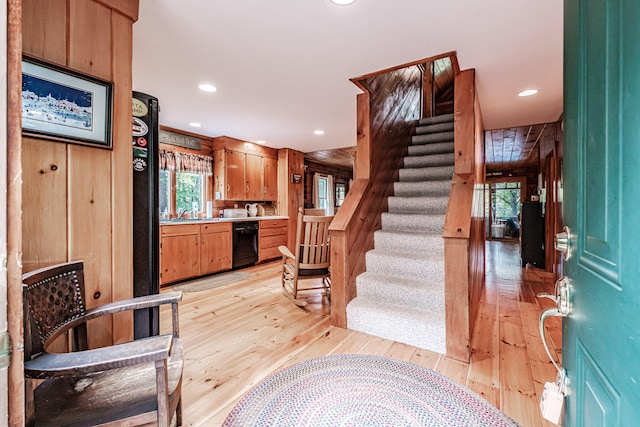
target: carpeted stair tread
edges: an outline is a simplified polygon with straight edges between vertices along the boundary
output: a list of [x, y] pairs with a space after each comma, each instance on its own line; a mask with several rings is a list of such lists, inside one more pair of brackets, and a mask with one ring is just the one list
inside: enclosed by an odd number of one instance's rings
[[405, 197], [440, 196], [449, 195], [451, 184], [451, 179], [425, 181], [405, 182], [398, 182], [394, 183], [394, 195], [400, 197]]
[[444, 142], [424, 144], [412, 145], [408, 146], [408, 156], [416, 156], [432, 154], [449, 153], [454, 153], [454, 142], [453, 141], [449, 142]]
[[418, 122], [418, 126], [422, 126], [431, 124], [447, 122], [453, 122], [454, 120], [454, 114], [452, 113], [448, 114], [430, 117], [420, 119]]
[[449, 132], [454, 130], [454, 122], [443, 122], [441, 123], [432, 123], [428, 124], [418, 125], [415, 130], [415, 134], [417, 135], [429, 133], [445, 132]]
[[383, 302], [393, 301], [398, 305], [405, 305], [409, 307], [419, 306], [425, 309], [437, 310], [444, 305], [444, 288], [443, 283], [426, 279], [422, 279], [395, 276], [369, 272], [365, 272], [357, 277], [356, 281], [358, 292], [358, 297]]
[[388, 231], [442, 233], [444, 221], [444, 214], [407, 214], [401, 213], [383, 212], [381, 216], [382, 229]]
[[408, 156], [404, 158], [404, 168], [422, 168], [436, 166], [450, 166], [454, 165], [454, 153], [453, 152], [449, 153], [440, 153], [416, 156]]
[[390, 196], [388, 199], [388, 212], [395, 213], [415, 213], [434, 214], [439, 213], [444, 214], [446, 211], [448, 200], [448, 196], [434, 196], [412, 197]]
[[411, 141], [412, 144], [421, 144], [443, 142], [449, 142], [454, 140], [454, 132], [453, 131], [449, 132], [441, 132], [426, 134], [416, 135], [412, 136]]
[[357, 296], [347, 306], [347, 328], [442, 353], [446, 352], [444, 280], [444, 241], [441, 235], [444, 223], [454, 169], [454, 118], [452, 114], [420, 120], [404, 161], [404, 167], [399, 172], [399, 180], [394, 183], [394, 195], [387, 198], [388, 208], [381, 216], [381, 230], [374, 232], [374, 249], [366, 252], [366, 271], [356, 277]]
[[433, 166], [435, 167], [423, 168], [403, 168], [399, 170], [399, 182], [409, 182], [422, 181], [451, 179], [454, 172], [454, 166]]
[[444, 241], [440, 233], [412, 232], [399, 232], [384, 230], [377, 230], [374, 234], [374, 247], [377, 249], [401, 252], [414, 252], [421, 253], [436, 252], [443, 253], [444, 249]]
[[380, 274], [389, 275], [393, 275], [401, 277], [427, 279], [434, 281], [440, 281], [444, 282], [444, 260], [441, 254], [427, 253], [422, 254], [413, 252], [401, 252], [378, 249], [374, 249], [366, 253], [367, 271]]
[[408, 308], [403, 305], [399, 305], [356, 297], [347, 305], [347, 328], [387, 339], [394, 340], [442, 354], [446, 353], [446, 333], [444, 307], [440, 310], [423, 309], [419, 306]]

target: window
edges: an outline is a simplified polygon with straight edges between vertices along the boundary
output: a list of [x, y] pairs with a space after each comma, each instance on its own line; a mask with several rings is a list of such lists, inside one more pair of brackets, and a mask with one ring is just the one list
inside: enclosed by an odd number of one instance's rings
[[485, 214], [487, 218], [487, 235], [492, 238], [519, 237], [521, 201], [521, 182], [492, 182], [485, 185]]
[[166, 214], [168, 220], [168, 214], [172, 211], [171, 200], [172, 200], [171, 193], [172, 184], [171, 181], [171, 172], [167, 170], [161, 169], [159, 175], [159, 207], [161, 215], [161, 219], [163, 214]]
[[197, 210], [198, 212], [203, 211], [204, 191], [204, 179], [203, 174], [189, 173], [185, 173], [175, 172], [176, 184], [176, 212], [190, 211]]
[[336, 206], [339, 207], [341, 206], [343, 202], [346, 195], [346, 187], [345, 183], [336, 183], [335, 186], [336, 191], [335, 200]]
[[159, 207], [162, 217], [166, 219], [170, 215], [175, 215], [194, 211], [201, 212], [205, 210], [207, 176], [212, 176], [213, 168], [212, 157], [171, 151], [167, 150], [160, 150], [159, 197]]
[[325, 177], [318, 177], [318, 194], [319, 204], [316, 208], [321, 208], [326, 210], [328, 205], [327, 203], [327, 199], [328, 179]]

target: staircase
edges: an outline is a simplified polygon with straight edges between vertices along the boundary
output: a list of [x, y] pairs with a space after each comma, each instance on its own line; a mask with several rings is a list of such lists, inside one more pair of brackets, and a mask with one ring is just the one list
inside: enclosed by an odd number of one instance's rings
[[454, 167], [453, 114], [449, 114], [420, 120], [400, 173], [398, 182], [394, 183], [394, 196], [388, 197], [388, 212], [382, 213], [382, 229], [375, 232], [373, 249], [366, 254], [366, 271], [356, 278], [357, 296], [347, 306], [347, 327], [351, 329], [445, 354], [446, 350], [444, 281], [444, 243], [441, 237]]

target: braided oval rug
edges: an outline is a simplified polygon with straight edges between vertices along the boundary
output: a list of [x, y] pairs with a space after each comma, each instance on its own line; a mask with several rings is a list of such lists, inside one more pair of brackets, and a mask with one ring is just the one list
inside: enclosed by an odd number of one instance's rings
[[406, 362], [379, 356], [355, 354], [327, 356], [308, 360], [291, 366], [269, 376], [248, 391], [234, 407], [224, 422], [223, 426], [329, 426], [515, 426], [519, 425], [477, 394], [436, 372], [420, 366]]

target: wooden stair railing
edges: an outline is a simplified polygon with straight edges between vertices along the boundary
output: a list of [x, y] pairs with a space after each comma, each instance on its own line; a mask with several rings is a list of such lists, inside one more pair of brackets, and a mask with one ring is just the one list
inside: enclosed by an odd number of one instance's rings
[[447, 342], [446, 347], [447, 357], [467, 362], [469, 360], [471, 348], [470, 341], [475, 323], [481, 292], [484, 286], [485, 267], [484, 238], [484, 185], [485, 177], [483, 127], [476, 92], [474, 70], [466, 70], [456, 75], [455, 88], [454, 140], [455, 154], [454, 174], [442, 236], [445, 242], [445, 297]]
[[[389, 93], [389, 89], [373, 79], [382, 75], [385, 83], [412, 80], [399, 74], [416, 65], [448, 56], [455, 58], [455, 52], [441, 55], [352, 80], [365, 92], [357, 97], [357, 150], [353, 184], [330, 227], [332, 276], [331, 325], [346, 328], [346, 306], [356, 295], [356, 277], [365, 270], [365, 253], [373, 248], [373, 233], [381, 227], [381, 213], [387, 210], [387, 197], [393, 193], [393, 184], [397, 179], [411, 134], [420, 115], [418, 110], [412, 111], [410, 107], [423, 103], [422, 82], [402, 88], [408, 102], [398, 102], [398, 93]], [[481, 118], [476, 95], [474, 70], [455, 72], [455, 171], [443, 234], [445, 241], [445, 273], [447, 320], [447, 356], [468, 362], [470, 349], [470, 338], [477, 310], [479, 293], [484, 283], [484, 189], [484, 153]], [[397, 105], [390, 105], [385, 96], [396, 101]]]

